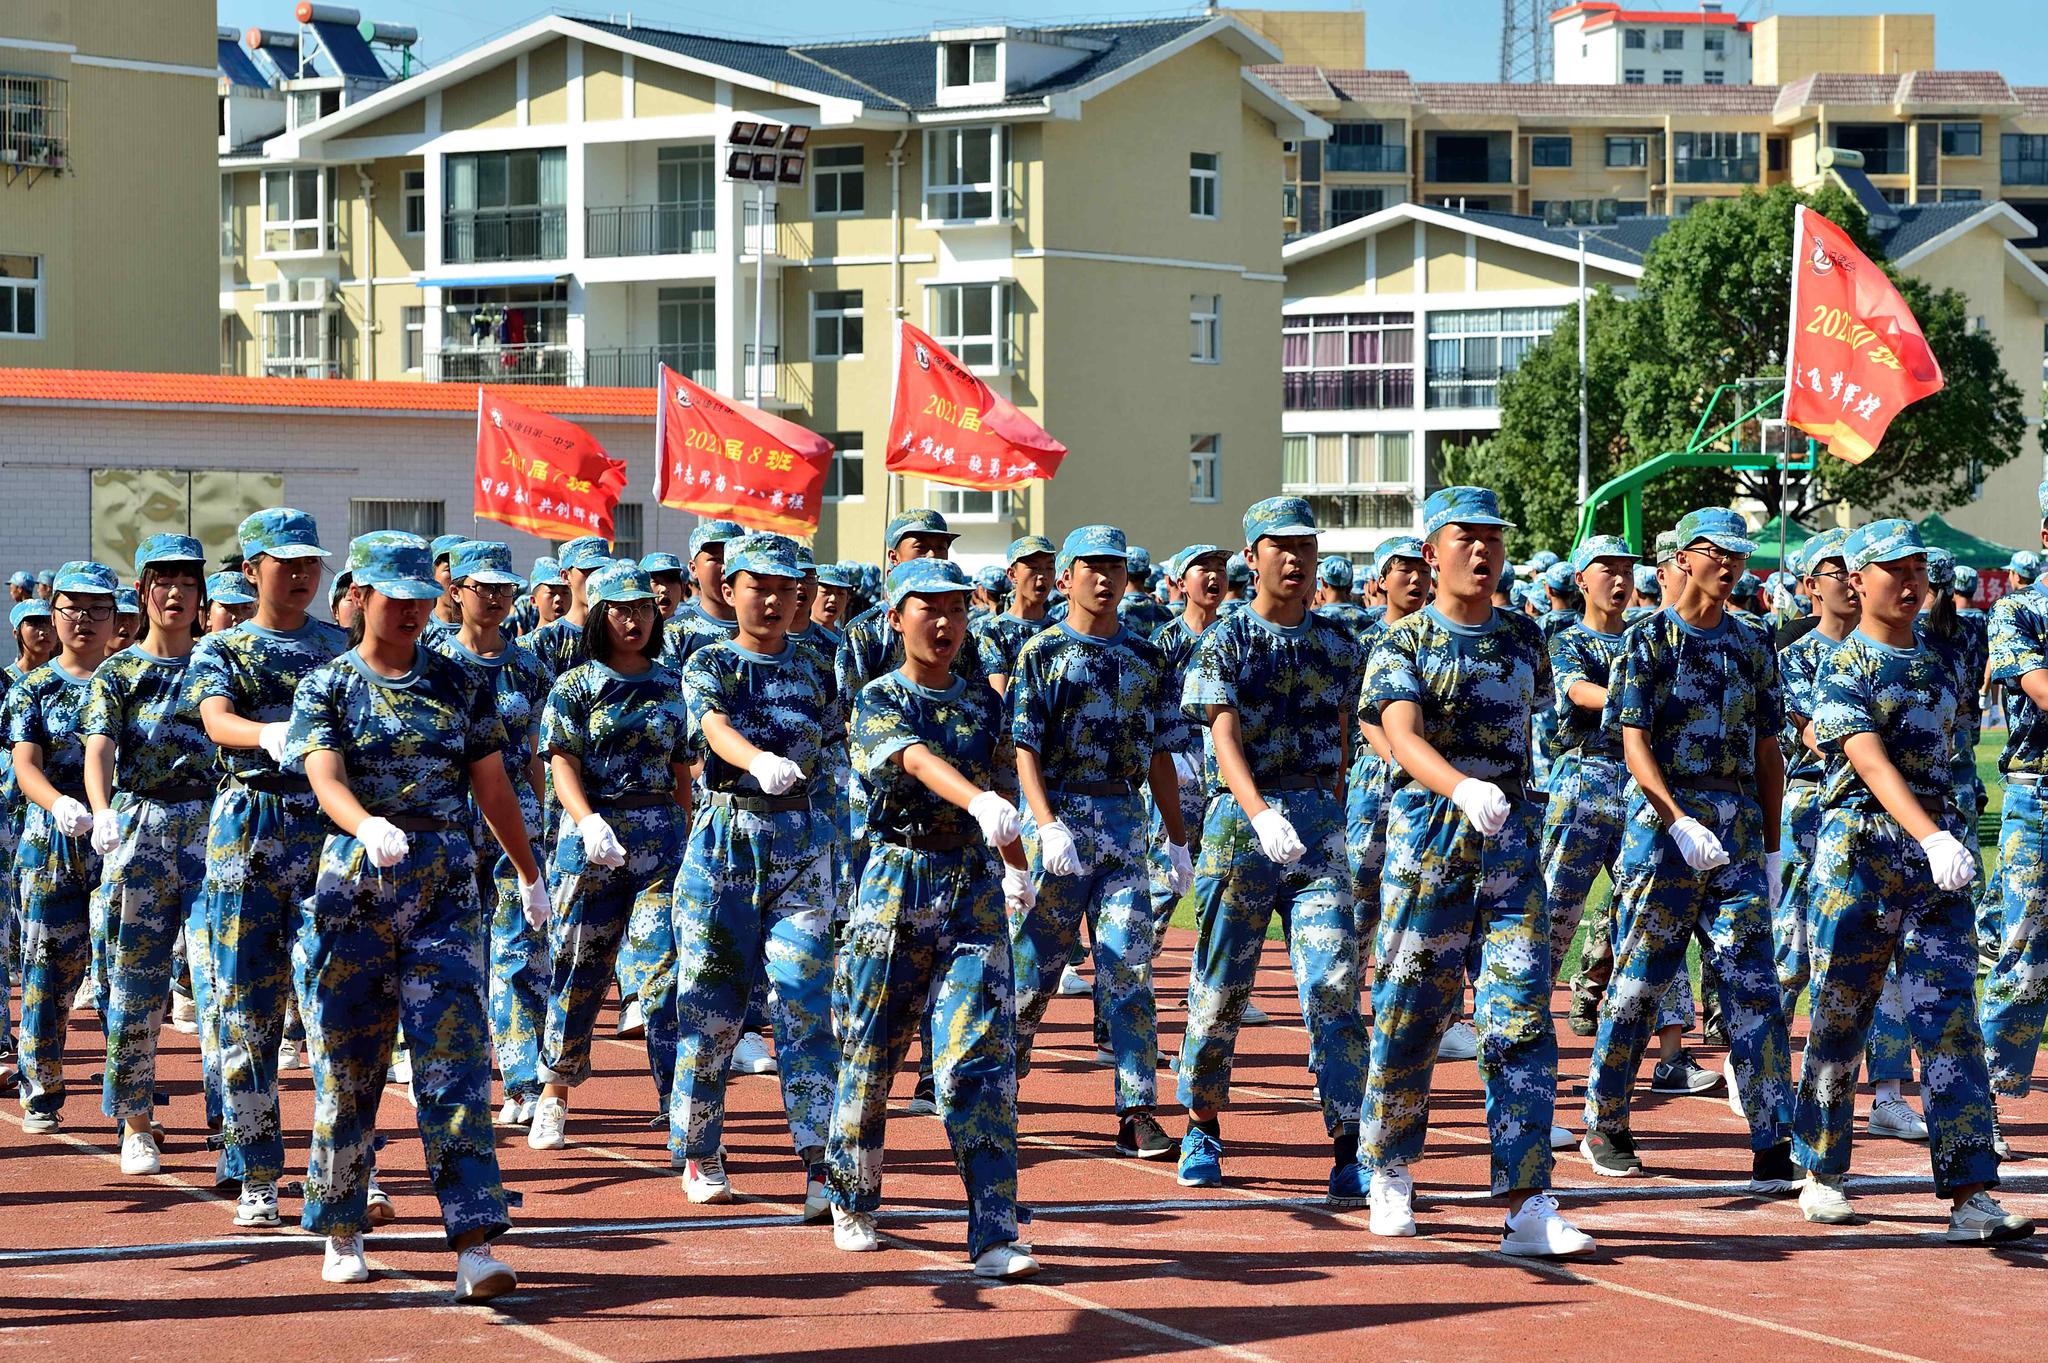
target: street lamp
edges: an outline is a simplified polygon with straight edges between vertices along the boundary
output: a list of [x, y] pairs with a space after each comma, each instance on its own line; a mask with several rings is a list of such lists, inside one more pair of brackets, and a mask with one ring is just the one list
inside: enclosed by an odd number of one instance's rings
[[807, 144], [811, 129], [802, 125], [782, 125], [756, 120], [735, 120], [726, 139], [725, 179], [732, 183], [752, 184], [755, 191], [757, 264], [753, 356], [753, 400], [760, 404], [765, 391], [764, 368], [765, 265], [769, 230], [766, 195], [771, 185], [802, 186], [807, 168]]

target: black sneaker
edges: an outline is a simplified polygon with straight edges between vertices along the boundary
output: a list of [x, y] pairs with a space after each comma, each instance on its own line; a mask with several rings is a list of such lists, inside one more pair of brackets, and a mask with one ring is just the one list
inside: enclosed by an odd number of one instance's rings
[[1724, 1048], [1730, 1046], [1730, 1038], [1723, 1020], [1718, 1016], [1705, 1023], [1702, 1031], [1703, 1039], [1707, 1044]]
[[1597, 1174], [1608, 1177], [1631, 1177], [1643, 1173], [1643, 1163], [1636, 1153], [1632, 1133], [1626, 1130], [1611, 1132], [1590, 1130], [1579, 1144], [1580, 1151]]
[[937, 1116], [938, 1110], [934, 1077], [925, 1075], [920, 1077], [916, 1084], [907, 1109], [910, 1115]]
[[1709, 1092], [1721, 1084], [1720, 1076], [1700, 1066], [1690, 1052], [1682, 1049], [1674, 1058], [1660, 1062], [1654, 1067], [1650, 1083], [1651, 1091], [1658, 1094], [1697, 1095]]
[[1786, 1141], [1753, 1155], [1752, 1174], [1747, 1186], [1750, 1193], [1762, 1196], [1780, 1196], [1797, 1195], [1804, 1182], [1793, 1162], [1790, 1142]]
[[1591, 1037], [1597, 1034], [1599, 1005], [1598, 999], [1579, 996], [1574, 994], [1567, 1020], [1568, 1029], [1574, 1034], [1581, 1037]]
[[1176, 1151], [1178, 1143], [1168, 1136], [1149, 1111], [1136, 1111], [1120, 1118], [1115, 1148], [1120, 1155], [1145, 1160], [1162, 1158]]

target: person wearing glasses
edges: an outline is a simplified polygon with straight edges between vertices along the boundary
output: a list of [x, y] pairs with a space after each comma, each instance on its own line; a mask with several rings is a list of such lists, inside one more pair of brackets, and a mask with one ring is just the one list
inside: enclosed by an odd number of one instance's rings
[[107, 659], [93, 677], [79, 729], [85, 744], [85, 787], [93, 810], [92, 847], [104, 860], [102, 884], [107, 903], [105, 958], [108, 972], [104, 1111], [121, 1125], [121, 1172], [139, 1176], [160, 1172], [160, 1155], [152, 1130], [157, 1044], [173, 971], [173, 949], [180, 929], [190, 918], [203, 892], [213, 749], [184, 684], [201, 609], [205, 551], [196, 538], [161, 533], [145, 539], [134, 555], [146, 623], [140, 641]]
[[78, 729], [93, 674], [104, 659], [118, 582], [112, 569], [96, 562], [74, 561], [58, 570], [51, 599], [59, 645], [58, 655], [19, 681], [10, 696], [7, 716], [14, 777], [29, 805], [15, 859], [20, 895], [22, 990], [19, 1081], [25, 1133], [55, 1133], [64, 1099], [63, 1048], [74, 996], [91, 962], [88, 901], [99, 881], [100, 862], [89, 841], [94, 819], [85, 802], [83, 741]]
[[[492, 691], [506, 735], [502, 758], [530, 847], [541, 847], [541, 765], [537, 753], [537, 730], [550, 685], [543, 663], [530, 644], [509, 638], [503, 626], [523, 582], [512, 570], [511, 548], [502, 542], [466, 541], [456, 546], [449, 559], [450, 586], [458, 602], [459, 631], [429, 635], [426, 645], [463, 665]], [[490, 835], [480, 808], [472, 804], [471, 834], [479, 853], [477, 885], [489, 926], [490, 962], [488, 1000], [492, 1039], [505, 1092], [498, 1125], [528, 1127], [539, 1098], [538, 1041], [548, 982], [547, 925], [528, 922], [516, 869], [506, 851]]]

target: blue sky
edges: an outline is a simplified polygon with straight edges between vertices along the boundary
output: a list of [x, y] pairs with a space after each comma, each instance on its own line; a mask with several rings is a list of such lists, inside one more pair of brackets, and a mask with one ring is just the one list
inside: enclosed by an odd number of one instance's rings
[[[351, 0], [370, 17], [410, 22], [422, 31], [422, 56], [435, 63], [550, 10], [632, 16], [650, 25], [786, 40], [900, 33], [1000, 17], [1015, 21], [1146, 16], [1191, 11], [1154, 8], [1083, 10], [1071, 0], [1012, 0], [999, 6], [988, 0], [782, 0], [740, 15], [706, 0], [624, 0], [613, 10], [519, 0]], [[1872, 13], [1892, 9], [1937, 15], [1937, 62], [1943, 69], [1997, 69], [2017, 84], [2048, 84], [2048, 25], [2043, 25], [2041, 0], [1924, 0], [1886, 5], [1882, 0], [1800, 0], [1774, 5], [1762, 0], [1729, 0], [1730, 7], [1750, 18], [1767, 13]], [[1367, 3], [1367, 61], [1371, 67], [1404, 69], [1421, 80], [1492, 80], [1497, 75], [1499, 0], [1409, 0], [1399, 3]], [[218, 11], [222, 25], [292, 27], [292, 0], [222, 0]], [[1357, 9], [1356, 5], [1308, 2], [1297, 8]], [[1283, 7], [1287, 0], [1263, 0], [1273, 8]]]

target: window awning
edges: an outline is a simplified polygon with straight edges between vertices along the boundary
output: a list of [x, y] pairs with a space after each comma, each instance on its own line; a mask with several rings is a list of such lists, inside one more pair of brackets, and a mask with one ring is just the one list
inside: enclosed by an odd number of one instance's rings
[[558, 271], [537, 273], [467, 276], [445, 276], [422, 278], [419, 285], [428, 288], [466, 288], [553, 284], [561, 281], [566, 276]]

